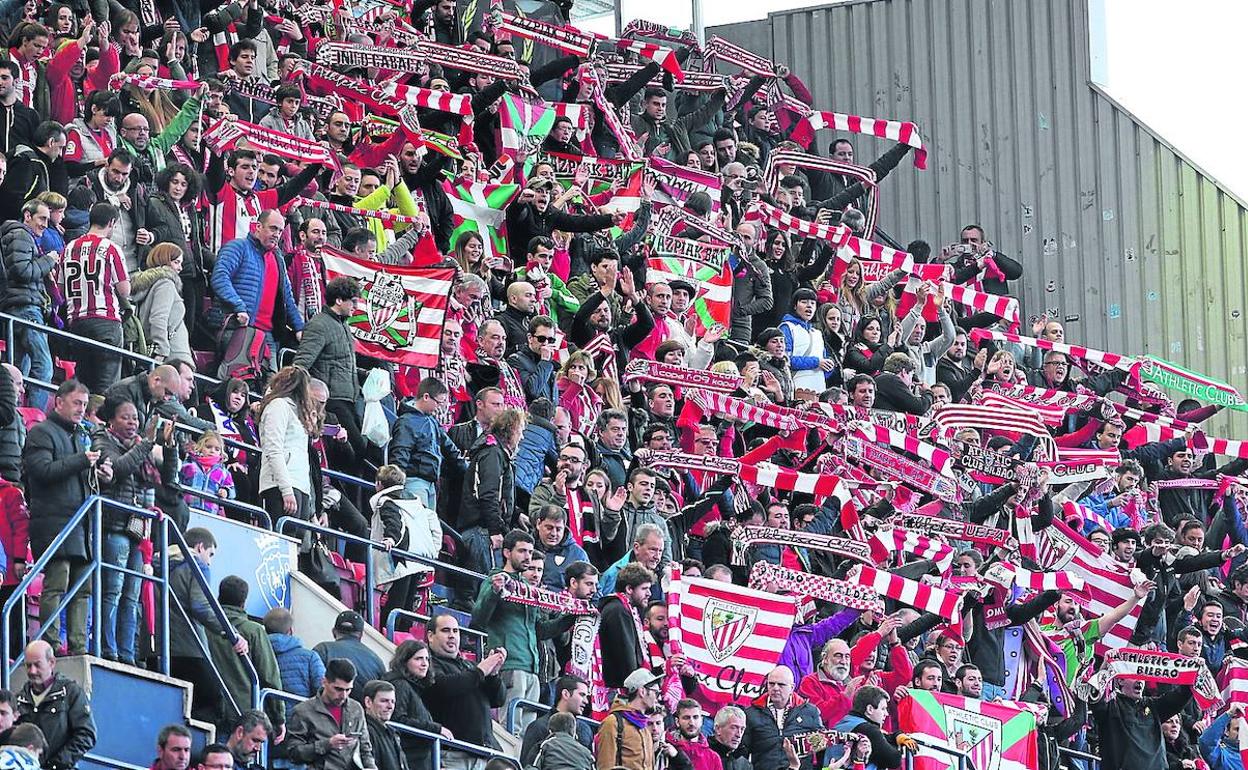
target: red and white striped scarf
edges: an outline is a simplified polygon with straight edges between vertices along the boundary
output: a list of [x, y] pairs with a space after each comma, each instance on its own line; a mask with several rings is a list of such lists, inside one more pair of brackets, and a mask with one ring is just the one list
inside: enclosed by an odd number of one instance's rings
[[431, 63], [519, 83], [524, 87], [528, 84], [526, 73], [514, 59], [483, 53], [475, 49], [441, 44], [422, 39], [408, 49], [380, 46], [368, 46], [350, 43], [324, 42], [319, 45], [316, 52], [317, 61], [323, 65], [352, 68], [360, 67], [411, 73], [417, 73], [424, 64]]
[[951, 454], [945, 450], [923, 441], [912, 435], [869, 422], [860, 420], [852, 422], [848, 427], [851, 433], [872, 442], [886, 444], [919, 457], [926, 461], [942, 475], [953, 476], [953, 459]]
[[1033, 571], [1005, 562], [997, 562], [985, 568], [982, 574], [986, 582], [1008, 589], [1015, 586], [1031, 591], [1048, 591], [1052, 590], [1082, 592], [1085, 587], [1085, 581], [1080, 576], [1064, 571]]
[[618, 380], [617, 353], [614, 343], [608, 334], [601, 332], [582, 347], [580, 351], [587, 354], [594, 360], [599, 372], [600, 376], [613, 380]]
[[867, 566], [855, 565], [847, 576], [847, 580], [871, 588], [881, 595], [910, 606], [923, 612], [933, 613], [950, 622], [952, 626], [957, 627], [961, 625], [962, 598], [959, 594]]
[[1062, 353], [1077, 359], [1089, 361], [1108, 368], [1114, 368], [1128, 372], [1134, 371], [1140, 362], [1131, 357], [1105, 352], [1090, 348], [1062, 343], [993, 330], [979, 328], [971, 330], [971, 340], [976, 343], [986, 339], [1024, 345]]
[[838, 477], [803, 473], [767, 463], [751, 464], [729, 457], [699, 456], [677, 451], [656, 451], [638, 450], [635, 456], [644, 465], [651, 467], [669, 467], [685, 470], [734, 475], [741, 481], [783, 491], [798, 491], [822, 497], [834, 496], [842, 500], [849, 500], [848, 490]]
[[1060, 390], [1040, 388], [1024, 384], [1013, 384], [993, 383], [988, 391], [1025, 403], [1037, 409], [1060, 408], [1064, 411], [1092, 409], [1103, 402], [1103, 398], [1093, 395], [1079, 394]]
[[650, 42], [627, 39], [619, 39], [615, 41], [617, 49], [633, 53], [641, 57], [658, 63], [662, 69], [670, 73], [677, 82], [681, 82], [686, 78], [674, 50], [669, 47]]
[[946, 298], [977, 311], [989, 312], [1008, 322], [1011, 330], [1016, 331], [1020, 325], [1020, 312], [1018, 299], [1011, 297], [1007, 297], [976, 290], [967, 286], [944, 283]]
[[835, 112], [817, 111], [800, 120], [795, 126], [790, 137], [803, 146], [808, 146], [813, 139], [815, 131], [826, 128], [853, 133], [874, 136], [906, 144], [915, 149], [914, 166], [920, 169], [927, 169], [927, 150], [918, 132], [917, 126], [913, 122], [872, 118]]
[[780, 545], [795, 548], [805, 548], [833, 553], [867, 564], [874, 563], [870, 547], [861, 539], [844, 538], [796, 530], [791, 530], [765, 526], [730, 526], [728, 530], [733, 544], [731, 558], [734, 565], [744, 565], [746, 552], [751, 546], [762, 543]]
[[337, 154], [319, 142], [305, 139], [242, 121], [221, 119], [202, 133], [202, 141], [219, 154], [234, 149], [239, 141], [245, 139], [250, 147], [260, 153], [266, 153], [296, 161], [322, 164], [339, 172], [340, 168]]
[[783, 414], [745, 400], [710, 391], [691, 389], [686, 392], [686, 397], [702, 410], [720, 415], [739, 422], [751, 422], [783, 431], [787, 433], [798, 429], [797, 419], [792, 414]]
[[601, 71], [591, 62], [585, 62], [577, 70], [577, 81], [588, 90], [590, 100], [597, 109], [603, 123], [618, 144], [623, 158], [630, 161], [642, 160], [643, 153], [638, 141], [629, 123], [621, 119], [620, 113], [607, 97], [605, 93], [607, 86], [605, 69]]
[[570, 535], [574, 542], [583, 547], [586, 542], [595, 543], [599, 542], [598, 532], [591, 526], [586, 526], [585, 521], [587, 514], [593, 524], [593, 517], [594, 505], [589, 493], [582, 488], [573, 488], [568, 485], [565, 489], [565, 500], [568, 517], [568, 526]]
[[366, 209], [303, 197], [298, 197], [289, 204], [297, 208], [306, 207], [341, 212], [363, 217], [375, 219], [391, 225], [399, 224], [418, 225], [423, 221], [420, 217], [396, 214], [384, 210]]
[[930, 535], [941, 535], [954, 540], [963, 540], [1011, 550], [1017, 547], [1016, 539], [1007, 531], [998, 528], [947, 519], [924, 513], [924, 507], [911, 514], [904, 514], [894, 517], [895, 523], [900, 527]]
[[497, 28], [501, 32], [530, 40], [555, 49], [562, 53], [575, 55], [581, 57], [588, 57], [597, 41], [609, 39], [602, 35], [586, 31], [570, 25], [555, 24], [530, 17], [522, 17], [503, 12], [501, 16], [501, 22]]
[[683, 30], [641, 19], [635, 19], [626, 25], [621, 34], [623, 38], [646, 37], [676, 43], [688, 47], [698, 56], [702, 56], [702, 47], [696, 35], [690, 30]]
[[1047, 426], [1058, 426], [1064, 423], [1067, 410], [1065, 407], [1035, 404], [1009, 397], [995, 391], [989, 390], [980, 392], [974, 400], [977, 404], [1006, 409], [1013, 409], [1025, 414], [1034, 415], [1043, 421]]
[[939, 427], [940, 434], [952, 437], [961, 429], [968, 428], [1008, 433], [1019, 433], [1035, 436], [1052, 444], [1052, 439], [1043, 421], [1035, 414], [1020, 413], [1013, 410], [994, 406], [963, 404], [948, 404], [933, 412], [933, 419]]
[[789, 569], [763, 561], [754, 563], [749, 576], [749, 588], [799, 595], [863, 611], [881, 611], [883, 604], [872, 589], [861, 584]]
[[847, 240], [853, 238], [851, 229], [842, 225], [830, 225], [818, 223], [796, 217], [760, 199], [755, 199], [742, 218], [749, 222], [760, 221], [768, 227], [809, 238], [823, 240], [838, 250], [838, 256]]
[[869, 544], [875, 564], [891, 565], [896, 555], [903, 553], [934, 561], [941, 572], [949, 570], [957, 552], [947, 544], [918, 533], [909, 531], [900, 527], [887, 527], [879, 529], [872, 537]]
[[778, 77], [772, 62], [766, 58], [760, 55], [739, 46], [719, 36], [712, 36], [705, 46], [704, 57], [708, 63], [717, 60], [740, 67], [753, 74], [773, 78]]
[[202, 84], [194, 80], [180, 80], [150, 76], [143, 76], [131, 73], [116, 73], [109, 79], [109, 88], [118, 89], [124, 84], [132, 85], [142, 89], [183, 90], [198, 90]]
[[546, 588], [529, 584], [512, 575], [498, 595], [502, 600], [518, 604], [535, 607], [558, 614], [598, 616], [598, 610], [589, 600], [573, 598], [566, 590], [557, 592]]

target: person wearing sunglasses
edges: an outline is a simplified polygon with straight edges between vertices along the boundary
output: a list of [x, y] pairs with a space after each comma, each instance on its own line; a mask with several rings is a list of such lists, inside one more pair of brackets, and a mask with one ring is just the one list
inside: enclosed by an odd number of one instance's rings
[[[526, 343], [509, 356], [507, 361], [520, 378], [525, 396], [530, 403], [541, 397], [557, 404], [555, 359], [557, 348], [557, 340], [554, 321], [550, 316], [536, 315], [525, 321]], [[510, 307], [499, 314], [500, 319], [510, 311]]]

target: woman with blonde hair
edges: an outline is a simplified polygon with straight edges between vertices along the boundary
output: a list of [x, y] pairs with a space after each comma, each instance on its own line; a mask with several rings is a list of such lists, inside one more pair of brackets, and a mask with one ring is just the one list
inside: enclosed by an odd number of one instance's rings
[[173, 359], [189, 361], [193, 360], [186, 323], [186, 305], [182, 295], [183, 287], [181, 273], [183, 267], [184, 253], [180, 247], [171, 243], [159, 243], [151, 248], [146, 259], [146, 269], [131, 277], [131, 300], [137, 307], [152, 357], [159, 361]]
[[274, 521], [283, 516], [293, 516], [307, 520], [315, 513], [312, 509], [313, 491], [309, 441], [321, 431], [320, 409], [311, 391], [311, 377], [303, 367], [287, 366], [274, 375], [259, 405], [259, 440], [261, 451], [259, 479], [258, 485], [262, 503]]
[[[837, 303], [841, 310], [842, 319], [841, 326], [845, 329], [854, 329], [863, 316], [880, 317], [887, 314], [881, 311], [881, 297], [886, 303], [892, 289], [906, 276], [904, 271], [898, 270], [891, 272], [879, 280], [868, 284], [863, 279], [863, 268], [860, 260], [854, 258], [846, 268], [837, 290]], [[886, 337], [892, 325], [890, 320], [881, 322], [881, 326], [888, 326], [883, 333]]]
[[570, 355], [559, 373], [556, 384], [559, 395], [559, 405], [569, 412], [572, 430], [587, 435], [603, 409], [603, 399], [591, 385], [597, 374], [592, 357], [583, 351], [576, 351]]

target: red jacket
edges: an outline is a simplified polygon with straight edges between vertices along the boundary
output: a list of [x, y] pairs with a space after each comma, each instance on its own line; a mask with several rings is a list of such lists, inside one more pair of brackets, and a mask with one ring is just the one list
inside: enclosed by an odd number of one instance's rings
[[708, 740], [705, 736], [700, 734], [692, 740], [687, 740], [681, 737], [679, 731], [671, 731], [668, 735], [668, 742], [682, 752], [691, 760], [694, 770], [723, 770], [723, 764], [721, 758], [709, 745]]
[[851, 709], [851, 699], [846, 692], [846, 684], [836, 682], [826, 677], [822, 670], [817, 670], [802, 679], [797, 690], [798, 694], [806, 698], [817, 707], [825, 726], [835, 726]]
[[15, 562], [27, 563], [29, 559], [29, 537], [28, 533], [29, 515], [21, 488], [7, 481], [0, 481], [0, 541], [7, 556], [3, 586], [16, 586], [20, 581], [14, 569]]

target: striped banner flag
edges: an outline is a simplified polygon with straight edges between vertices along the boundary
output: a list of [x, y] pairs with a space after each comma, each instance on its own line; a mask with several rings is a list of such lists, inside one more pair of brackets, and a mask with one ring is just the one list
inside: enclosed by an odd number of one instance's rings
[[874, 589], [882, 596], [903, 603], [920, 611], [933, 613], [948, 621], [955, 627], [961, 625], [962, 596], [955, 592], [948, 591], [882, 570], [856, 564], [848, 574], [846, 579]]
[[726, 326], [730, 325], [732, 297], [732, 274], [730, 266], [726, 263], [718, 268], [693, 260], [661, 255], [648, 260], [646, 277], [649, 282], [681, 280], [691, 284], [695, 289], [696, 295], [691, 306], [705, 328], [709, 328], [715, 324]]
[[440, 360], [440, 342], [455, 270], [451, 268], [427, 269], [382, 264], [358, 258], [325, 246], [322, 256], [328, 279], [344, 276], [357, 279], [361, 285], [361, 296], [346, 324], [354, 339], [357, 353], [379, 359], [414, 367], [437, 368]]
[[949, 694], [912, 689], [898, 702], [898, 725], [901, 731], [922, 738], [913, 760], [913, 770], [953, 770], [959, 764], [956, 758], [946, 753], [929, 748], [928, 744], [955, 750], [968, 755], [975, 770], [1035, 770], [1039, 765], [1036, 716], [1022, 704], [1005, 701], [991, 702]]
[[450, 241], [452, 250], [463, 235], [470, 232], [480, 235], [484, 244], [483, 260], [491, 260], [508, 256], [508, 251], [505, 222], [505, 209], [521, 190], [520, 185], [475, 182], [471, 184], [447, 181], [441, 183], [451, 205], [453, 230]]
[[952, 435], [964, 428], [1031, 435], [1052, 442], [1051, 437], [1043, 421], [1035, 414], [1020, 413], [1014, 410], [996, 406], [961, 404], [948, 404], [933, 412], [933, 418], [941, 433]]
[[765, 693], [765, 677], [777, 663], [791, 631], [795, 617], [795, 599], [740, 586], [685, 576], [674, 591], [680, 597], [679, 626], [685, 653], [701, 685], [703, 694], [714, 702], [744, 704]]
[[722, 183], [720, 176], [672, 162], [656, 155], [648, 158], [645, 175], [655, 183], [655, 195], [652, 203], [658, 207], [668, 205], [683, 206], [693, 192], [705, 192], [711, 199], [711, 214], [719, 214]]
[[919, 457], [930, 463], [935, 470], [943, 475], [952, 476], [952, 455], [946, 451], [906, 433], [888, 428], [871, 422], [859, 420], [850, 424], [852, 432], [868, 441], [886, 444]]
[[[1134, 596], [1134, 583], [1131, 575], [1093, 544], [1074, 531], [1059, 517], [1055, 517], [1051, 525], [1036, 534], [1039, 564], [1046, 570], [1063, 570], [1084, 579], [1088, 599], [1085, 609], [1089, 617], [1098, 617], [1119, 606]], [[1141, 604], [1137, 603], [1123, 620], [1112, 628], [1096, 647], [1098, 654], [1107, 649], [1128, 646], [1140, 614]]]
[[981, 405], [991, 406], [1009, 410], [1016, 410], [1023, 414], [1035, 415], [1049, 426], [1059, 426], [1064, 422], [1067, 409], [1063, 407], [1035, 404], [1017, 400], [993, 391], [989, 390], [981, 393], [976, 402]]

